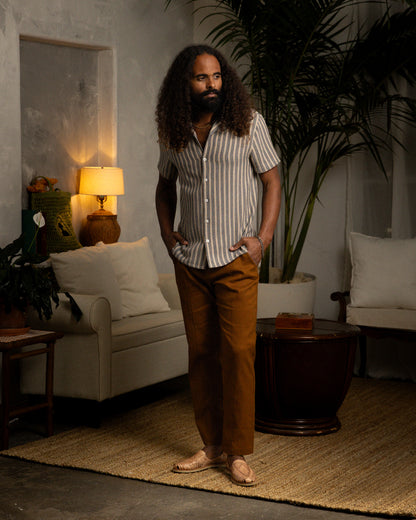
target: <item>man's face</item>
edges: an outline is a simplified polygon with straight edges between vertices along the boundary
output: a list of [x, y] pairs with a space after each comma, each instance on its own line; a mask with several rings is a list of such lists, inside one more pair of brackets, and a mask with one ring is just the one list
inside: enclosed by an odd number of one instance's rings
[[215, 57], [209, 54], [201, 54], [195, 60], [191, 82], [191, 97], [194, 104], [197, 108], [204, 112], [214, 112], [220, 107], [222, 98], [221, 97], [222, 82], [221, 69], [219, 62]]

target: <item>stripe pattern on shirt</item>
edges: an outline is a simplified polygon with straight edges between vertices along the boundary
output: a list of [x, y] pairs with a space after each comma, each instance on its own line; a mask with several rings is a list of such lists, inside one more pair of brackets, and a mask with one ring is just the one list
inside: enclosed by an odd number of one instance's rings
[[178, 153], [161, 145], [158, 168], [160, 175], [168, 179], [178, 179], [180, 190], [180, 207], [181, 215], [178, 231], [185, 237], [189, 244], [185, 247], [177, 243], [173, 250], [174, 256], [181, 262], [189, 266], [198, 268], [219, 267], [227, 264], [246, 252], [245, 248], [232, 252], [228, 249], [243, 237], [256, 235], [256, 221], [258, 197], [258, 175], [271, 169], [280, 162], [272, 143], [265, 121], [259, 113], [254, 112], [249, 136], [238, 137], [227, 131], [220, 131], [218, 124], [214, 123], [203, 149], [195, 135], [184, 150]]

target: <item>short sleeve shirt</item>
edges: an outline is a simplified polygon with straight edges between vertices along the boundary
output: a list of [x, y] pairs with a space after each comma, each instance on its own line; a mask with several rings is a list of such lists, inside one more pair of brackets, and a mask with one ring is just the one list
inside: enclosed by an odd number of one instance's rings
[[235, 252], [228, 249], [245, 236], [254, 236], [257, 232], [258, 175], [267, 172], [280, 162], [272, 143], [265, 121], [259, 113], [255, 111], [248, 136], [238, 137], [228, 131], [221, 131], [217, 122], [213, 124], [203, 149], [195, 133], [185, 149], [180, 152], [160, 146], [159, 172], [162, 177], [172, 180], [178, 180], [180, 188], [180, 219], [178, 230], [189, 243], [185, 246], [177, 243], [172, 252], [178, 260], [188, 266], [202, 269], [218, 267], [228, 264], [246, 251], [245, 247]]

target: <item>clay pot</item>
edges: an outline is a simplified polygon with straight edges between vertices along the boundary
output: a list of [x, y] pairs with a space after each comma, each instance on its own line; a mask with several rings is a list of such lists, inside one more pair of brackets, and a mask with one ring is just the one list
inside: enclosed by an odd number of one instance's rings
[[10, 312], [6, 312], [4, 304], [0, 302], [0, 336], [3, 335], [3, 336], [24, 334], [30, 330], [30, 327], [27, 326], [27, 318], [26, 313], [15, 307], [13, 305]]

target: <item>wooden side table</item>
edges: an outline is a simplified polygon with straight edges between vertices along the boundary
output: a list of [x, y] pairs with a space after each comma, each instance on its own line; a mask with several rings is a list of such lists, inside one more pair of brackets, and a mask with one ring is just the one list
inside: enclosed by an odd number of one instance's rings
[[[54, 359], [54, 349], [56, 340], [62, 337], [63, 333], [48, 331], [31, 330], [23, 335], [15, 336], [0, 336], [0, 350], [2, 354], [2, 364], [1, 375], [2, 379], [1, 424], [1, 431], [0, 450], [7, 449], [9, 441], [9, 425], [10, 419], [32, 411], [45, 408], [47, 409], [46, 427], [46, 433], [49, 437], [53, 432], [53, 381]], [[46, 353], [46, 373], [45, 396], [36, 402], [17, 404], [12, 406], [10, 402], [11, 372], [11, 362], [17, 360]]]
[[258, 319], [257, 325], [256, 372], [256, 429], [263, 432], [287, 435], [319, 435], [337, 431], [341, 426], [336, 414], [346, 395], [352, 378], [356, 347], [360, 331], [358, 327], [334, 321], [315, 319], [313, 331], [275, 329], [274, 319]]

